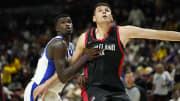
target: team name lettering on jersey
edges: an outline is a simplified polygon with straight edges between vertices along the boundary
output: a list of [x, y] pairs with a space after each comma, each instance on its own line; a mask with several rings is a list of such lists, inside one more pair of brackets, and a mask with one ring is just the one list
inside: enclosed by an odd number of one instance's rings
[[98, 44], [96, 45], [92, 48], [104, 49], [104, 50], [115, 51], [116, 50], [115, 45], [116, 44]]
[[109, 51], [115, 51], [116, 50], [115, 45], [116, 44], [98, 44], [93, 47], [94, 48], [103, 49], [102, 53], [99, 54], [104, 55], [105, 55], [104, 51], [108, 50]]

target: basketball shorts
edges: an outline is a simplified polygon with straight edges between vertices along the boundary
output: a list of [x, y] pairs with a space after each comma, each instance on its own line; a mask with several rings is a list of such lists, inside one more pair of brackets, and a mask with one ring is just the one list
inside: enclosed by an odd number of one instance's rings
[[81, 93], [83, 100], [84, 101], [130, 101], [129, 96], [124, 92], [117, 92], [117, 91], [115, 92], [103, 89], [103, 88], [92, 86], [94, 87], [89, 87], [86, 89], [82, 88], [82, 92]]
[[[34, 81], [30, 81], [32, 82], [28, 83], [27, 87], [25, 88], [24, 97], [24, 101], [38, 101], [42, 101], [41, 97], [39, 97], [35, 100], [33, 98], [33, 93], [34, 89], [38, 86]], [[62, 101], [59, 95], [57, 95], [59, 94], [50, 90], [48, 90], [45, 96], [45, 101]]]

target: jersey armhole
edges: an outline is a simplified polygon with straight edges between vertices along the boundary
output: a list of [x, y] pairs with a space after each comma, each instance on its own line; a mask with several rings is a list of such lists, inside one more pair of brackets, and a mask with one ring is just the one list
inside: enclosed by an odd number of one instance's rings
[[87, 38], [88, 34], [89, 33], [85, 32], [85, 49], [87, 46]]
[[121, 43], [119, 32], [119, 27], [117, 25], [116, 29], [117, 27], [117, 35], [118, 45], [120, 50], [124, 55], [124, 51], [122, 46]]
[[123, 66], [124, 58], [125, 54], [122, 47], [119, 33], [119, 27], [117, 25], [116, 29], [117, 27], [117, 35], [118, 45], [120, 50], [122, 54], [122, 59], [121, 59], [119, 68], [118, 73], [118, 74], [120, 78]]

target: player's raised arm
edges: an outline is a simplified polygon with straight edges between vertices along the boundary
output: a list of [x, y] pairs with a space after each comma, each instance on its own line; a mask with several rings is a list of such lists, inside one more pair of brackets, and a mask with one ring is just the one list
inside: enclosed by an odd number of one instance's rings
[[180, 32], [170, 31], [157, 30], [142, 28], [137, 27], [133, 26], [128, 26], [125, 28], [129, 31], [127, 31], [129, 34], [128, 33], [129, 37], [130, 38], [137, 38], [152, 39], [164, 40], [173, 41], [180, 41]]
[[71, 59], [70, 60], [70, 64], [74, 64], [83, 54], [85, 47], [85, 33], [81, 34], [77, 42], [76, 48], [74, 53]]

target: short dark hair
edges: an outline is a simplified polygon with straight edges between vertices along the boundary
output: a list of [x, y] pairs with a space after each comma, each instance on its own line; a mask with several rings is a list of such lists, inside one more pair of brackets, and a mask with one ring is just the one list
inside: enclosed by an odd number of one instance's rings
[[111, 7], [108, 3], [104, 2], [99, 2], [95, 5], [94, 9], [94, 13], [95, 15], [95, 11], [97, 7], [102, 6], [106, 6], [110, 8], [111, 10]]
[[62, 14], [58, 14], [55, 19], [55, 23], [57, 23], [57, 22], [60, 18], [69, 17], [70, 17], [70, 15], [65, 13], [60, 13]]
[[56, 33], [56, 29], [57, 23], [60, 18], [69, 17], [70, 17], [70, 15], [66, 13], [62, 13], [61, 11], [61, 13], [57, 12], [54, 17], [54, 21], [53, 25], [55, 29], [54, 28], [54, 33]]

